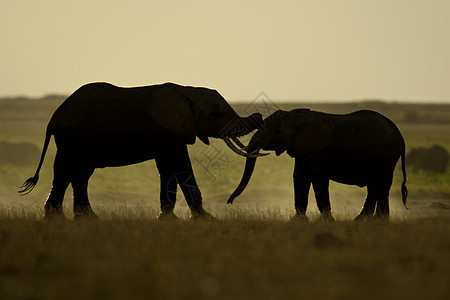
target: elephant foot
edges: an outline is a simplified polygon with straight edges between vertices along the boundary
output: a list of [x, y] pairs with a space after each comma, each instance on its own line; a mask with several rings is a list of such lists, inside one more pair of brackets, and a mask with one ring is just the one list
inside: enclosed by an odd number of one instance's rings
[[331, 212], [324, 212], [322, 213], [321, 214], [319, 218], [320, 221], [327, 222], [333, 222], [336, 220], [332, 217]]
[[169, 210], [162, 210], [157, 217], [157, 220], [160, 221], [179, 221], [179, 219], [173, 212], [173, 210], [167, 211]]
[[217, 219], [215, 217], [205, 211], [201, 213], [193, 213], [190, 218], [192, 220], [212, 221], [214, 221]]
[[85, 206], [74, 207], [74, 220], [98, 220], [99, 218], [94, 212], [89, 205]]
[[43, 220], [48, 221], [68, 221], [68, 220], [65, 216], [62, 210], [62, 207], [60, 206], [55, 207], [46, 203], [46, 205], [44, 207], [44, 213]]
[[204, 210], [201, 204], [196, 205], [190, 206], [191, 212], [191, 217], [189, 217], [193, 220], [194, 220], [213, 221], [217, 219]]
[[374, 219], [382, 221], [387, 221], [385, 222], [389, 221], [389, 213], [380, 213], [376, 212], [374, 218]]
[[373, 220], [373, 215], [372, 215], [365, 213], [360, 213], [354, 220], [354, 221], [361, 222], [366, 222], [372, 220]]
[[305, 214], [297, 214], [299, 213], [296, 214], [292, 217], [290, 221], [293, 222], [309, 222], [309, 220], [306, 216]]

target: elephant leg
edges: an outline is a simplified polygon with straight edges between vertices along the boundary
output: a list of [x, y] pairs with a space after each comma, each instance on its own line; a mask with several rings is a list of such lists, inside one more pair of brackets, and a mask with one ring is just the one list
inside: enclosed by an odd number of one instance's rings
[[368, 185], [367, 190], [367, 196], [362, 210], [355, 220], [364, 220], [371, 219], [374, 215], [375, 211], [375, 216], [379, 217], [388, 218], [389, 216], [389, 206], [388, 202], [390, 185], [392, 184], [376, 182]]
[[362, 221], [367, 220], [372, 218], [374, 213], [377, 201], [375, 195], [372, 191], [372, 189], [370, 185], [369, 185], [367, 189], [367, 196], [363, 207], [361, 212], [360, 213], [355, 219], [357, 221]]
[[390, 211], [389, 206], [389, 191], [388, 191], [384, 193], [378, 198], [377, 205], [375, 213], [375, 217], [388, 220], [389, 218]]
[[294, 183], [294, 196], [295, 198], [294, 203], [296, 211], [296, 218], [306, 218], [305, 214], [307, 209], [309, 192], [312, 181], [312, 176], [304, 172], [303, 166], [299, 166], [296, 161], [294, 169], [293, 179]]
[[321, 214], [321, 218], [326, 221], [334, 221], [334, 220], [331, 214], [331, 209], [329, 193], [329, 178], [314, 178], [312, 182], [318, 208]]
[[55, 219], [65, 219], [62, 207], [65, 192], [71, 180], [68, 170], [70, 167], [67, 163], [59, 153], [57, 153], [54, 162], [53, 170], [54, 172], [54, 176], [51, 190], [47, 199], [44, 206], [44, 219], [50, 220]]
[[87, 189], [88, 187], [88, 181], [94, 172], [94, 168], [77, 168], [72, 176], [72, 182], [73, 194], [74, 198], [73, 207], [74, 219], [87, 218], [92, 218], [97, 219], [98, 217], [93, 211], [89, 202]]
[[172, 219], [178, 219], [173, 212], [176, 201], [177, 191], [177, 183], [175, 175], [177, 172], [172, 169], [168, 158], [162, 157], [157, 157], [156, 160], [157, 167], [160, 174], [160, 206], [161, 212], [157, 219], [161, 220]]
[[199, 218], [210, 220], [214, 219], [211, 215], [204, 210], [202, 206], [202, 196], [194, 175], [190, 159], [188, 153], [187, 146], [183, 145], [182, 149], [180, 149], [180, 156], [181, 160], [180, 164], [180, 168], [176, 175], [177, 182], [181, 189], [183, 193], [191, 211], [192, 217], [196, 219]]
[[198, 218], [213, 219], [213, 217], [203, 209], [202, 204], [202, 198], [200, 190], [196, 182], [192, 169], [188, 170], [185, 170], [181, 172], [177, 173], [176, 178], [177, 178], [177, 182], [181, 189], [183, 193], [188, 204], [192, 214], [192, 218]]
[[381, 184], [377, 189], [377, 204], [375, 213], [375, 217], [388, 220], [390, 212], [389, 211], [389, 193], [392, 181], [392, 179], [389, 183]]
[[161, 209], [162, 213], [168, 212], [172, 212], [175, 205], [176, 197], [176, 188], [178, 183], [191, 210], [193, 217], [201, 217], [212, 218], [202, 207], [202, 197], [194, 176], [186, 145], [179, 145], [157, 156], [156, 161], [161, 180]]

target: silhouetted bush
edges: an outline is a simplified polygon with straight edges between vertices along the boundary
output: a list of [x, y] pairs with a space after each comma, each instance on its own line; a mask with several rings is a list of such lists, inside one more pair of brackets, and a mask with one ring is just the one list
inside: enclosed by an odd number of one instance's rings
[[424, 147], [414, 148], [409, 152], [406, 158], [407, 165], [412, 166], [414, 172], [421, 170], [430, 171], [440, 173], [446, 173], [447, 167], [449, 160], [449, 154], [446, 149], [439, 145], [434, 145], [429, 148]]

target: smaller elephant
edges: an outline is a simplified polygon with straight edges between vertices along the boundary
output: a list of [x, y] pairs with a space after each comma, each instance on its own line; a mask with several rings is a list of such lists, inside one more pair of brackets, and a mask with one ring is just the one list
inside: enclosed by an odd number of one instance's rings
[[439, 145], [434, 145], [429, 148], [424, 147], [414, 148], [407, 154], [407, 158], [408, 162], [413, 168], [414, 173], [421, 170], [429, 171], [439, 173], [444, 173], [446, 172], [449, 160], [449, 154], [446, 149]]
[[296, 217], [306, 219], [305, 213], [307, 209], [309, 189], [312, 184], [320, 214], [326, 220], [333, 220], [329, 197], [329, 180], [345, 184], [363, 187], [367, 186], [367, 197], [363, 208], [357, 219], [368, 219], [374, 215], [385, 219], [389, 218], [389, 192], [392, 184], [393, 174], [397, 162], [401, 156], [403, 179], [401, 188], [403, 204], [406, 206], [407, 191], [406, 184], [405, 157], [405, 142], [399, 130], [394, 123], [377, 112], [365, 110], [343, 115], [330, 114], [302, 109], [297, 109], [290, 111], [277, 111], [265, 119], [262, 127], [253, 136], [242, 155], [247, 155], [245, 170], [240, 184], [229, 198], [228, 203], [232, 203], [234, 199], [243, 192], [251, 177], [257, 158], [253, 156], [258, 154], [260, 149], [275, 151], [277, 156], [286, 151], [289, 156], [295, 158], [294, 186]]

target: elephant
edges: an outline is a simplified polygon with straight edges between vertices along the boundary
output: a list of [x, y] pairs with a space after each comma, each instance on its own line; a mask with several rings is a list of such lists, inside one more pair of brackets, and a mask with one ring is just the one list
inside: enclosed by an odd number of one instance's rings
[[176, 200], [177, 185], [179, 185], [191, 210], [191, 218], [214, 218], [202, 208], [202, 197], [193, 172], [188, 152], [187, 145], [195, 143], [197, 137], [205, 144], [209, 145], [209, 137], [224, 139], [227, 144], [236, 148], [230, 139], [243, 146], [237, 138], [247, 134], [260, 127], [263, 121], [261, 114], [256, 113], [244, 118], [239, 116], [221, 95], [215, 90], [199, 87], [183, 86], [172, 83], [137, 87], [118, 87], [108, 83], [96, 82], [82, 86], [66, 99], [55, 111], [48, 124], [40, 160], [34, 176], [26, 180], [18, 192], [23, 195], [28, 194], [37, 184], [41, 168], [52, 134], [57, 148], [53, 169], [54, 175], [51, 191], [44, 205], [44, 219], [65, 218], [62, 209], [63, 198], [68, 185], [72, 184], [74, 200], [73, 205], [74, 219], [86, 217], [98, 218], [91, 208], [87, 193], [88, 181], [96, 168], [112, 167], [129, 165], [155, 159], [160, 178], [160, 196], [161, 210], [158, 219], [177, 219], [173, 211]]
[[449, 154], [447, 150], [443, 147], [439, 145], [433, 145], [431, 148], [421, 147], [411, 149], [407, 156], [408, 163], [413, 167], [413, 171], [416, 172], [420, 170], [420, 169], [437, 173], [444, 173], [446, 172], [449, 160]]
[[[361, 212], [356, 219], [361, 220], [367, 220], [376, 216], [385, 219], [389, 219], [389, 193], [393, 179], [393, 173], [397, 162], [401, 156], [403, 179], [401, 190], [403, 203], [406, 208], [407, 195], [405, 163], [405, 143], [401, 133], [393, 122], [379, 113], [367, 110], [363, 110], [341, 115], [324, 113], [307, 109], [296, 109], [289, 111], [278, 110], [264, 120], [263, 127], [253, 135], [247, 147], [243, 148], [242, 155], [257, 154], [261, 149], [275, 151], [277, 156], [285, 152], [291, 157], [296, 159], [293, 176], [296, 214], [294, 219], [300, 219], [307, 220], [305, 213], [307, 209], [309, 189], [312, 184], [321, 218], [325, 220], [333, 220], [329, 197], [329, 180], [349, 185], [355, 185], [361, 187], [367, 187], [367, 197]], [[240, 184], [228, 199], [229, 204], [244, 191], [252, 175], [256, 162], [257, 156], [251, 156], [246, 159], [245, 169]]]

